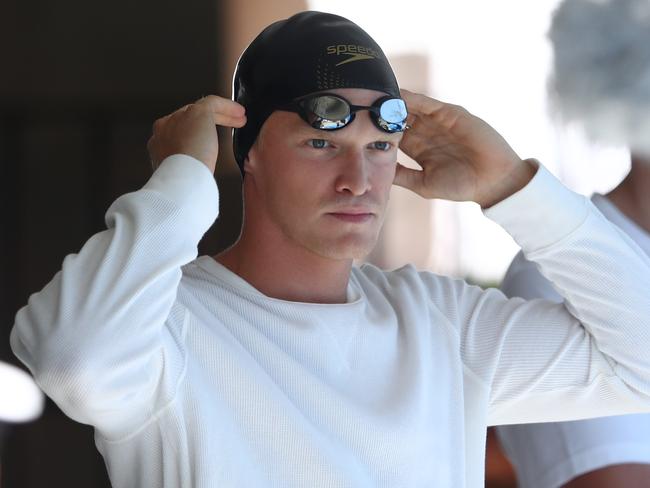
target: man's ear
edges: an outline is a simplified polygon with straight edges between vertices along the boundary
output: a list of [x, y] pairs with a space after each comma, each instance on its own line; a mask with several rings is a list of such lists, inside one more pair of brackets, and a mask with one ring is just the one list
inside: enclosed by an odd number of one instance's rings
[[257, 146], [259, 142], [255, 141], [244, 160], [243, 168], [245, 173], [249, 173], [254, 174], [259, 163], [258, 164], [259, 155]]
[[252, 173], [254, 172], [255, 164], [251, 162], [251, 160], [249, 156], [245, 157], [243, 167], [244, 173]]

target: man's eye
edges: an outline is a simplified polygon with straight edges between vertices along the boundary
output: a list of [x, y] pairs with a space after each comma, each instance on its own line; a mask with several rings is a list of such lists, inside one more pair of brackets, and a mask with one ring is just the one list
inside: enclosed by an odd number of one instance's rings
[[384, 141], [376, 141], [371, 144], [372, 148], [381, 151], [388, 151], [392, 146], [390, 142]]
[[320, 149], [325, 148], [329, 146], [329, 142], [323, 139], [312, 139], [308, 141], [308, 145], [316, 149]]

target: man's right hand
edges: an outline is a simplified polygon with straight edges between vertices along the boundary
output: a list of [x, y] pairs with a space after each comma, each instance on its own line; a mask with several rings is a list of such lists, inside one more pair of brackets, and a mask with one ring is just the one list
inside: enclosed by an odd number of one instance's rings
[[186, 154], [204, 163], [214, 173], [218, 152], [218, 137], [214, 125], [220, 125], [228, 127], [242, 127], [246, 122], [245, 110], [243, 106], [229, 99], [211, 95], [199, 100], [155, 121], [153, 125], [153, 133], [147, 144], [154, 171], [165, 158], [174, 154]]

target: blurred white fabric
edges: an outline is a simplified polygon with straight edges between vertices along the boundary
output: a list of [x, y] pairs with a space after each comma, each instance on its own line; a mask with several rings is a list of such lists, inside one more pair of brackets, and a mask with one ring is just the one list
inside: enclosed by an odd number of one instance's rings
[[26, 373], [18, 368], [0, 361], [0, 421], [5, 422], [23, 422], [32, 420], [36, 418], [41, 414], [44, 404], [44, 396], [41, 391], [30, 376]]

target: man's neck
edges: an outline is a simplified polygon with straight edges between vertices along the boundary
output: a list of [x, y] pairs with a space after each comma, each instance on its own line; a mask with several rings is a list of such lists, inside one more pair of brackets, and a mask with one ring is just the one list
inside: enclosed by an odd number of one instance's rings
[[291, 301], [313, 303], [345, 303], [347, 299], [347, 292], [352, 260], [332, 260], [317, 255], [306, 249], [291, 244], [274, 242], [272, 238], [258, 239], [244, 231], [238, 242], [230, 248], [214, 257], [215, 260], [245, 280], [262, 293], [270, 297]]
[[622, 212], [629, 218], [646, 231], [650, 233], [650, 161], [640, 159], [640, 158], [633, 156], [632, 161], [631, 170], [624, 180], [613, 190], [607, 195], [608, 199]]

